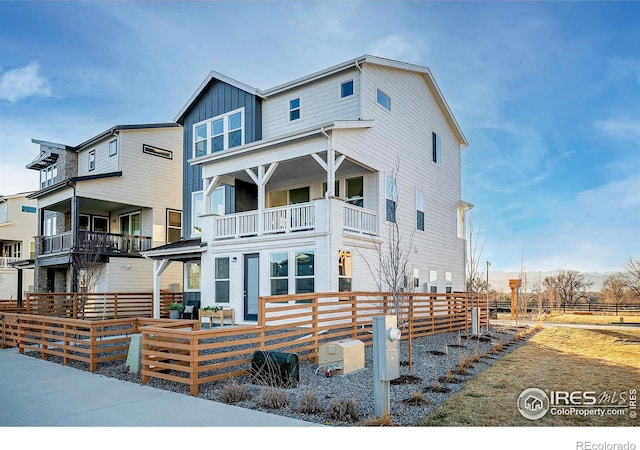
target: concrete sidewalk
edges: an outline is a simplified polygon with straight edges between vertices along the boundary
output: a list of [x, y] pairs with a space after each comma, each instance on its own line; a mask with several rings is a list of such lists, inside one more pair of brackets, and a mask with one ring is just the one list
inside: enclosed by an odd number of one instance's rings
[[79, 426], [102, 427], [156, 427], [177, 426], [200, 427], [314, 427], [322, 425], [211, 401], [105, 377], [33, 357], [18, 354], [16, 349], [0, 349], [0, 426], [19, 427], [72, 427]]

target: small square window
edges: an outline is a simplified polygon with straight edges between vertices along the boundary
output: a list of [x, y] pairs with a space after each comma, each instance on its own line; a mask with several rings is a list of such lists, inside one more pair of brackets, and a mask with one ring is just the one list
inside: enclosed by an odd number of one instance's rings
[[117, 155], [117, 140], [112, 140], [114, 141], [110, 141], [109, 146], [109, 156], [111, 157]]
[[292, 121], [296, 120], [300, 118], [300, 98], [295, 98], [297, 99], [290, 100], [289, 111], [289, 120]]
[[376, 100], [378, 104], [389, 111], [391, 110], [391, 100], [389, 96], [379, 89], [377, 89], [377, 95]]
[[341, 84], [341, 98], [347, 97], [353, 95], [354, 91], [354, 87], [353, 80], [348, 81]]

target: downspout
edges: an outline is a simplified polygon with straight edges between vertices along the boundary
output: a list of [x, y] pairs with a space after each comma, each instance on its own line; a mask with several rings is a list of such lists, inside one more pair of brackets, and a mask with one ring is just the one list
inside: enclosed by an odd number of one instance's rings
[[359, 119], [362, 120], [363, 118], [363, 97], [362, 93], [363, 89], [363, 82], [364, 76], [362, 68], [359, 62], [355, 60], [355, 67], [359, 70], [360, 74], [359, 87]]

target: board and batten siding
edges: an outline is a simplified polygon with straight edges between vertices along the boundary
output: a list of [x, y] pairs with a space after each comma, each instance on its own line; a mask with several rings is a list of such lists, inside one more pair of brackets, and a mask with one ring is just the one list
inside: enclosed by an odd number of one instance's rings
[[182, 201], [183, 217], [183, 237], [187, 238], [191, 237], [192, 223], [191, 224], [192, 193], [203, 190], [202, 165], [192, 165], [187, 161], [193, 157], [193, 125], [200, 122], [240, 108], [244, 108], [244, 143], [250, 143], [262, 138], [262, 131], [261, 114], [262, 108], [261, 101], [252, 94], [223, 82], [214, 79], [210, 85], [205, 89], [200, 97], [191, 105], [182, 122], [183, 128], [183, 145], [184, 149]]
[[[263, 138], [266, 139], [294, 132], [336, 120], [355, 120], [360, 117], [359, 90], [360, 79], [358, 71], [354, 68], [319, 81], [307, 84], [301, 87], [289, 90], [271, 97], [263, 104]], [[300, 97], [300, 118], [289, 122], [289, 101]], [[341, 98], [341, 83], [350, 80], [354, 80], [354, 94], [348, 97]]]
[[[375, 120], [375, 126], [363, 132], [359, 130], [341, 130], [334, 132], [334, 147], [352, 157], [365, 162], [380, 173], [378, 189], [381, 224], [381, 238], [388, 234], [385, 216], [385, 177], [392, 174], [397, 160], [399, 164], [397, 180], [398, 196], [398, 222], [401, 226], [401, 232], [407, 237], [414, 233], [414, 242], [418, 251], [411, 259], [411, 264], [420, 270], [421, 286], [427, 280], [428, 269], [438, 270], [439, 290], [444, 290], [444, 271], [452, 272], [454, 290], [464, 290], [464, 240], [458, 239], [456, 218], [458, 203], [461, 198], [460, 146], [451, 128], [422, 75], [418, 73], [366, 64], [362, 67], [365, 72], [363, 90], [363, 118]], [[416, 230], [416, 211], [415, 207], [416, 189], [423, 190], [425, 197], [425, 232]], [[442, 160], [440, 164], [433, 163], [431, 150], [432, 132], [440, 136], [442, 145]], [[380, 87], [391, 99], [391, 112], [376, 104], [376, 91]]]

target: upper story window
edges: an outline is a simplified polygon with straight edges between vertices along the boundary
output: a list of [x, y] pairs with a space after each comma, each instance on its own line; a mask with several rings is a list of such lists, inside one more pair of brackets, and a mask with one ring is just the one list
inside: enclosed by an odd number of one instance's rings
[[432, 161], [437, 164], [441, 164], [441, 138], [434, 131], [432, 134]]
[[421, 231], [425, 231], [425, 227], [424, 198], [424, 193], [420, 190], [416, 190], [416, 229]]
[[384, 92], [380, 89], [378, 87], [376, 95], [376, 102], [381, 106], [389, 111], [391, 111], [391, 100], [389, 96]]
[[289, 120], [292, 121], [299, 119], [301, 117], [300, 106], [300, 98], [298, 98], [290, 100], [289, 105]]
[[386, 220], [389, 222], [396, 222], [396, 208], [397, 196], [396, 181], [395, 177], [390, 176], [386, 176], [385, 196], [386, 198]]
[[244, 141], [244, 108], [232, 111], [198, 123], [194, 124], [193, 129], [193, 157], [203, 156], [207, 154], [221, 151], [238, 146], [243, 145]]
[[95, 150], [93, 150], [89, 152], [88, 159], [88, 169], [89, 171], [93, 171], [95, 168]]
[[350, 96], [354, 94], [354, 84], [353, 80], [350, 80], [345, 82], [341, 83], [341, 86], [340, 97], [343, 98]]
[[113, 140], [109, 142], [109, 156], [111, 157], [117, 155], [118, 145], [117, 146], [118, 142], [117, 140]]
[[170, 243], [179, 241], [181, 236], [182, 216], [182, 212], [178, 210], [167, 209], [166, 232], [166, 242]]
[[0, 223], [3, 223], [8, 221], [8, 210], [7, 203], [5, 202], [1, 202], [0, 205]]
[[57, 163], [43, 169], [41, 169], [40, 174], [40, 188], [43, 189], [48, 186], [50, 186], [58, 182], [58, 172]]
[[346, 179], [345, 183], [346, 187], [346, 202], [355, 206], [364, 207], [363, 184], [363, 177], [357, 177], [355, 178]]

